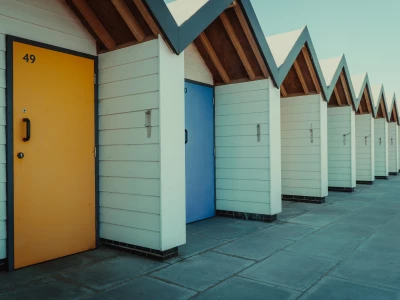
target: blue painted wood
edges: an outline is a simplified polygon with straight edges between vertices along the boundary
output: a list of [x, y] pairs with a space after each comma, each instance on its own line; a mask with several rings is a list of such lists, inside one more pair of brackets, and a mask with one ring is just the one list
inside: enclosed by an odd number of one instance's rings
[[215, 187], [214, 132], [213, 88], [186, 82], [185, 85], [185, 120], [187, 133], [186, 154], [186, 222], [190, 223], [215, 216]]

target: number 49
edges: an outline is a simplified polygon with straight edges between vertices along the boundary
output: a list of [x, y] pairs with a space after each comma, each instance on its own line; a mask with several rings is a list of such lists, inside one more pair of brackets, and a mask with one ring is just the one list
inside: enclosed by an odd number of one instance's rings
[[32, 55], [27, 54], [23, 57], [23, 61], [24, 59], [28, 64], [29, 60], [31, 63], [35, 63], [36, 59], [35, 55], [31, 54]]

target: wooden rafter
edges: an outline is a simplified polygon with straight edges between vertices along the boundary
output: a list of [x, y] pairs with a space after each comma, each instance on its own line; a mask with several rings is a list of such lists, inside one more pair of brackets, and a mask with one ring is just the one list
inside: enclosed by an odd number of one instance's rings
[[237, 4], [236, 0], [234, 0], [228, 7], [228, 8], [232, 8], [237, 6]]
[[380, 107], [382, 111], [383, 116], [386, 120], [387, 118], [387, 114], [386, 110], [384, 106], [385, 106], [384, 103], [383, 99], [381, 97], [380, 103]]
[[360, 114], [363, 114], [363, 111], [361, 103], [359, 105], [359, 109], [358, 109]]
[[109, 51], [113, 50], [116, 48], [116, 44], [112, 37], [111, 36], [107, 31], [99, 20], [91, 9], [87, 4], [85, 0], [72, 0], [73, 3], [86, 20], [90, 26], [102, 42]]
[[124, 0], [111, 0], [114, 6], [121, 16], [132, 33], [139, 42], [143, 42], [146, 35], [145, 34], [143, 30], [140, 26], [136, 19], [131, 12], [126, 4]]
[[269, 78], [269, 73], [265, 62], [263, 58], [255, 40], [252, 32], [244, 15], [242, 10], [239, 5], [235, 5], [234, 10], [239, 21], [242, 27], [248, 41], [253, 51], [257, 61], [260, 67], [265, 78]]
[[255, 80], [256, 76], [243, 48], [231, 24], [227, 15], [223, 12], [222, 14], [221, 12], [220, 18], [227, 33], [238, 54], [239, 57], [248, 75], [251, 80]]
[[347, 103], [347, 104], [351, 106], [352, 105], [351, 100], [351, 98], [349, 94], [349, 90], [348, 87], [347, 82], [344, 77], [344, 75], [342, 72], [340, 75], [340, 78], [344, 91]]
[[150, 14], [145, 6], [142, 1], [143, 0], [132, 0], [135, 4], [142, 15], [146, 22], [150, 28], [153, 34], [153, 35], [157, 37], [160, 32], [157, 25]]
[[287, 92], [285, 88], [283, 82], [280, 88], [281, 93], [283, 97], [287, 97]]
[[339, 94], [336, 85], [334, 88], [334, 92], [338, 105], [338, 106], [342, 106], [343, 105]]
[[368, 113], [372, 113], [371, 103], [370, 98], [366, 89], [364, 89], [364, 94], [366, 102]]
[[396, 104], [394, 102], [393, 104], [393, 113], [392, 111], [393, 118], [395, 123], [398, 123], [398, 119], [397, 112]]
[[306, 95], [310, 92], [309, 91], [306, 83], [301, 70], [297, 61], [298, 60], [295, 60], [294, 65], [295, 70], [297, 75], [299, 79], [303, 90]]
[[199, 37], [199, 38], [203, 45], [205, 49], [216, 68], [224, 83], [226, 84], [230, 83], [230, 79], [224, 68], [221, 63], [221, 62], [218, 57], [207, 37], [205, 33], [203, 32], [202, 32]]
[[307, 48], [305, 46], [302, 48], [302, 52], [307, 65], [310, 72], [313, 83], [317, 92], [317, 93], [321, 93], [321, 89], [317, 76], [315, 72], [314, 67], [311, 61]]

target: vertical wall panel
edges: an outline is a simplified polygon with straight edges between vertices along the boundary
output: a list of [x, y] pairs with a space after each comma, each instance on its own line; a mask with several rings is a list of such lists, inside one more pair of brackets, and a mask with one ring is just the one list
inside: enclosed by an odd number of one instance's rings
[[160, 77], [160, 119], [161, 179], [161, 250], [167, 250], [186, 243], [186, 214], [185, 163], [185, 142], [184, 138], [185, 120], [184, 83], [184, 53], [178, 56], [170, 50], [161, 37], [159, 37]]
[[327, 105], [320, 95], [285, 98], [281, 98], [281, 127], [282, 149], [282, 194], [287, 195], [318, 197], [325, 197], [328, 193], [328, 189], [327, 124]]
[[[271, 84], [270, 79], [257, 81], [215, 87], [216, 161], [217, 194], [216, 205], [218, 210], [233, 211], [271, 215], [280, 212], [279, 203], [274, 205], [273, 211], [271, 207], [270, 143], [275, 142], [277, 138], [276, 132], [271, 135], [270, 128], [276, 129], [276, 123], [280, 119], [275, 115], [273, 120], [274, 124], [270, 126], [271, 118], [270, 106]], [[279, 109], [275, 107], [278, 102], [276, 98], [272, 110], [276, 113]], [[260, 125], [260, 135], [257, 139], [257, 125]], [[273, 169], [278, 168], [274, 161]], [[276, 156], [276, 149], [274, 148], [274, 156]], [[257, 180], [257, 187], [254, 185]]]
[[388, 128], [388, 134], [389, 154], [389, 172], [392, 173], [398, 173], [399, 169], [398, 162], [398, 152], [399, 154], [398, 147], [398, 127], [397, 123], [393, 122], [394, 123], [389, 123]]
[[328, 169], [329, 187], [333, 187], [354, 188], [356, 185], [356, 180], [354, 175], [356, 174], [355, 165], [355, 121], [354, 123], [355, 114], [351, 106], [344, 107], [334, 107], [328, 108]]
[[374, 119], [375, 135], [375, 176], [380, 176], [387, 177], [389, 173], [388, 154], [388, 124], [385, 118], [380, 119]]
[[47, 1], [29, 0], [18, 1], [16, 0], [2, 0], [0, 3], [0, 109], [0, 260], [6, 258], [6, 187], [5, 172], [6, 168], [5, 151], [5, 108], [6, 98], [5, 94], [6, 84], [6, 60], [6, 35], [11, 35], [64, 48], [89, 54], [96, 55], [96, 43], [64, 1], [60, 0]]
[[374, 181], [375, 177], [375, 165], [374, 161], [375, 155], [374, 149], [375, 144], [374, 137], [374, 120], [370, 114], [364, 115], [356, 115], [356, 153], [357, 181], [366, 181], [370, 182]]

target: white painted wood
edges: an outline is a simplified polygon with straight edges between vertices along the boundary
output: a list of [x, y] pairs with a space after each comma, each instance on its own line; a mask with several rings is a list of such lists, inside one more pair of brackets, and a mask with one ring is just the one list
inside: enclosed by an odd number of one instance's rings
[[[279, 96], [274, 99], [274, 107], [270, 108], [271, 83], [269, 79], [251, 82], [219, 86], [215, 88], [215, 112], [216, 134], [215, 140], [216, 146], [216, 201], [217, 209], [224, 210], [271, 215], [281, 212], [281, 194], [277, 195], [270, 182], [276, 175], [271, 176], [271, 167], [272, 163], [275, 172], [280, 172], [280, 161], [278, 169], [275, 161], [271, 163], [270, 152], [270, 143], [276, 143], [276, 135], [270, 136], [271, 132], [270, 128], [279, 127], [279, 105]], [[269, 126], [272, 113], [276, 114], [273, 125]], [[260, 142], [257, 138], [257, 124], [260, 124]], [[271, 192], [274, 192], [273, 207], [271, 203]]]
[[213, 77], [203, 59], [198, 51], [196, 46], [192, 42], [184, 51], [185, 74], [185, 78], [191, 80], [198, 82], [207, 84], [212, 85], [214, 84]]
[[[99, 98], [102, 99], [99, 106], [100, 182], [100, 234], [102, 238], [131, 244], [161, 250], [160, 229], [161, 220], [160, 199], [161, 192], [160, 175], [160, 117], [159, 110], [160, 102], [158, 41], [151, 41], [142, 44], [99, 55], [99, 63], [101, 70], [99, 77]], [[145, 113], [147, 109], [151, 109], [151, 137], [147, 136]]]
[[134, 195], [117, 193], [101, 192], [100, 197], [100, 206], [104, 208], [112, 208], [122, 210], [147, 213], [154, 214], [160, 214], [160, 204], [159, 197], [153, 196]]
[[160, 77], [160, 138], [161, 196], [160, 200], [161, 208], [161, 250], [167, 250], [181, 245], [186, 243], [186, 203], [185, 150], [184, 132], [185, 126], [184, 68], [184, 54], [178, 55], [172, 52], [164, 41], [159, 35]]
[[160, 216], [157, 214], [153, 214], [123, 210], [118, 209], [101, 207], [100, 210], [100, 215], [102, 222], [115, 225], [133, 228], [138, 229], [143, 229], [151, 231], [160, 232]]
[[374, 160], [375, 156], [374, 149], [375, 142], [374, 131], [374, 120], [371, 115], [368, 114], [364, 115], [356, 115], [355, 119], [356, 127], [356, 174], [357, 181], [375, 181], [375, 164]]
[[398, 127], [397, 123], [393, 122], [389, 123], [388, 130], [388, 141], [389, 147], [388, 151], [389, 157], [389, 172], [397, 173], [399, 172], [399, 168], [398, 159], [399, 161], [398, 152], [399, 154], [398, 145]]
[[388, 152], [389, 148], [388, 139], [388, 124], [385, 118], [380, 119], [374, 119], [375, 135], [374, 133], [375, 141], [375, 176], [382, 176], [387, 177], [389, 174], [389, 160]]
[[[5, 132], [6, 120], [5, 111], [6, 101], [5, 97], [6, 81], [6, 35], [11, 35], [64, 48], [89, 54], [96, 55], [97, 51], [95, 41], [63, 0], [2, 0], [0, 3], [0, 146], [0, 220], [6, 220], [6, 190], [5, 186], [6, 178], [6, 162], [5, 151], [6, 137]], [[0, 259], [6, 258], [5, 222], [0, 222]]]
[[105, 223], [101, 223], [100, 230], [100, 236], [103, 238], [115, 241], [126, 243], [133, 245], [140, 245], [147, 248], [154, 249], [160, 249], [160, 232], [146, 230], [133, 228], [132, 227], [120, 226], [112, 224]]
[[327, 106], [321, 95], [313, 95], [309, 96], [284, 98], [281, 99], [281, 144], [282, 166], [282, 194], [288, 195], [321, 197], [325, 197], [328, 193], [328, 144], [327, 137], [328, 133], [327, 112]]
[[[355, 114], [351, 106], [347, 106], [345, 107], [334, 107], [328, 108], [328, 183], [329, 187], [333, 187], [354, 188], [356, 185], [355, 177], [351, 175], [356, 172], [355, 167], [355, 121], [354, 123]], [[338, 156], [338, 149], [342, 149], [341, 154]]]
[[398, 154], [398, 163], [399, 173], [400, 171], [400, 129], [398, 129], [398, 141], [399, 145], [398, 149], [399, 147], [398, 151], [399, 149]]

